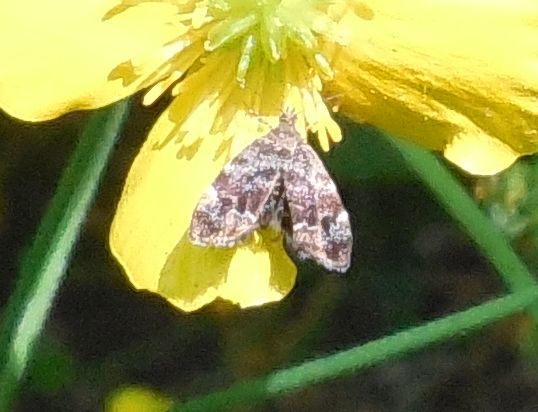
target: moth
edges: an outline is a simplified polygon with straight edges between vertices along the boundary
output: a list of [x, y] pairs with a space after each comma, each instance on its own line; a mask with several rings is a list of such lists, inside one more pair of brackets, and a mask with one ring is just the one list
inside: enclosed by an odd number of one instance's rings
[[256, 140], [228, 163], [201, 197], [193, 213], [189, 234], [192, 243], [201, 246], [228, 248], [241, 243], [256, 229], [270, 226], [283, 231], [288, 249], [293, 250], [300, 259], [311, 259], [331, 271], [345, 272], [350, 266], [352, 243], [352, 233], [348, 214], [344, 207], [335, 184], [312, 147], [302, 140], [295, 127], [296, 114], [287, 112], [280, 116], [279, 125], [263, 137]]

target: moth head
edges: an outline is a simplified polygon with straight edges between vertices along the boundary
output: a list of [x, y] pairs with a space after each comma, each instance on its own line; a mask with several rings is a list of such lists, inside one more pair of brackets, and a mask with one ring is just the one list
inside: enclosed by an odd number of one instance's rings
[[285, 124], [289, 126], [290, 127], [294, 127], [297, 120], [297, 115], [293, 109], [294, 108], [288, 108], [280, 115], [279, 119], [280, 125]]

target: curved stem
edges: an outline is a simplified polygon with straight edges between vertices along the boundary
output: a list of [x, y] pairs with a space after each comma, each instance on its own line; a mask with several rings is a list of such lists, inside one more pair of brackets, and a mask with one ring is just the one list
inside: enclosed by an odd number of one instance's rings
[[[482, 251], [490, 263], [497, 271], [510, 291], [515, 292], [525, 290], [538, 284], [536, 280], [515, 252], [505, 237], [468, 194], [466, 188], [455, 178], [441, 161], [432, 153], [402, 141], [394, 139], [389, 139], [392, 144], [400, 153], [408, 165], [434, 194], [436, 198], [444, 207], [460, 224]], [[535, 321], [538, 321], [538, 305], [528, 308]]]
[[78, 144], [59, 182], [57, 190], [48, 207], [30, 247], [23, 258], [14, 291], [8, 303], [2, 324], [0, 340], [0, 411], [9, 411], [17, 389], [45, 323], [66, 270], [72, 251], [89, 208], [94, 198], [99, 182], [111, 153], [119, 131], [128, 111], [128, 102], [124, 101], [96, 112], [91, 118], [82, 133]]
[[355, 372], [362, 368], [375, 365], [389, 358], [393, 358], [417, 350], [455, 335], [479, 328], [524, 309], [538, 301], [538, 285], [525, 291], [490, 301], [462, 312], [457, 313], [368, 343], [293, 367], [278, 371], [260, 379], [239, 383], [223, 391], [217, 392], [174, 406], [171, 410], [175, 412], [214, 411], [230, 410], [232, 406], [243, 404], [251, 404], [304, 388]]

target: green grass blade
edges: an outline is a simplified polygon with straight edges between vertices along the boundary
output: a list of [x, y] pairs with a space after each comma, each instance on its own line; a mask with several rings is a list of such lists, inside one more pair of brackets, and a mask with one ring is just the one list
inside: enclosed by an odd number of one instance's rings
[[239, 383], [223, 391], [217, 392], [174, 406], [171, 410], [175, 412], [214, 411], [230, 410], [234, 406], [242, 404], [251, 404], [304, 388], [355, 372], [362, 368], [375, 365], [387, 359], [420, 349], [458, 334], [462, 334], [471, 330], [479, 328], [524, 309], [538, 301], [538, 285], [527, 290], [504, 297], [492, 300], [483, 304], [423, 325], [413, 328], [322, 358], [306, 362], [301, 365], [278, 371], [260, 379]]
[[[432, 153], [409, 143], [394, 139], [389, 140], [400, 153], [408, 165], [420, 178], [433, 193], [438, 200], [453, 217], [459, 221], [463, 228], [470, 236], [486, 256], [492, 266], [496, 269], [506, 285], [512, 291], [521, 291], [538, 284], [533, 276], [510, 245], [507, 239], [478, 206], [474, 200], [469, 196], [466, 189], [451, 173], [443, 163]], [[538, 306], [529, 309], [534, 318], [538, 321]]]
[[120, 129], [128, 111], [128, 102], [124, 101], [105, 109], [96, 112], [89, 121], [81, 136], [78, 144], [69, 163], [60, 179], [57, 190], [47, 209], [33, 242], [23, 258], [15, 289], [9, 301], [3, 318], [2, 331], [0, 338], [0, 412], [9, 410], [26, 367], [31, 358], [34, 346], [43, 328], [69, 261], [70, 256], [85, 218], [96, 192], [100, 178], [105, 168]]

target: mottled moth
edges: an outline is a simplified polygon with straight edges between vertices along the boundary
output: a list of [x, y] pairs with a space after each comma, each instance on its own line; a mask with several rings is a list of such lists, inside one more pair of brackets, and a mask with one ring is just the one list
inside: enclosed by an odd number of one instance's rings
[[344, 208], [335, 184], [317, 154], [300, 136], [295, 127], [296, 115], [292, 113], [285, 113], [280, 116], [279, 125], [263, 137], [256, 140], [228, 163], [200, 199], [193, 214], [189, 233], [192, 243], [201, 246], [232, 247], [244, 241], [255, 229], [272, 226], [284, 232], [288, 248], [292, 250], [302, 259], [312, 259], [329, 270], [343, 272], [350, 267], [352, 236], [348, 213]]

